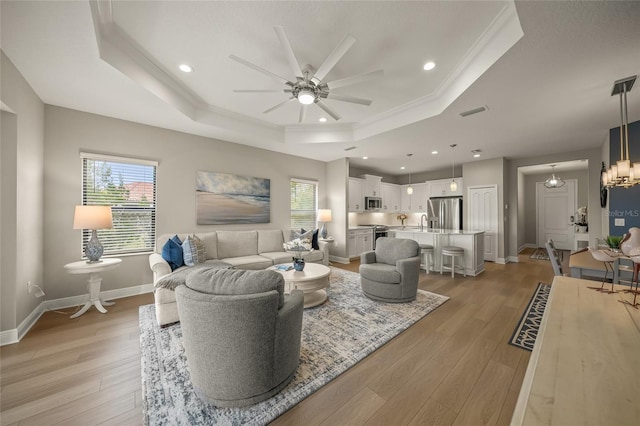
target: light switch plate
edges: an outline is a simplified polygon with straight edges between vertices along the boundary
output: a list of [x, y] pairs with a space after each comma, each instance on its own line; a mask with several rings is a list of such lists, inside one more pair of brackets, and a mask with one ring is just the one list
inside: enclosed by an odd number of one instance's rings
[[623, 218], [615, 218], [614, 221], [614, 225], [617, 226], [625, 226], [625, 219]]

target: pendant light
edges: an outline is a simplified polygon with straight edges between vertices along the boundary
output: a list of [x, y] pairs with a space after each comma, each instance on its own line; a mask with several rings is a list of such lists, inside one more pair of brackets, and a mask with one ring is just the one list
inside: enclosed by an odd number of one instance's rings
[[544, 183], [545, 188], [559, 188], [565, 185], [565, 181], [555, 176], [554, 170], [556, 166], [557, 165], [551, 165], [552, 171], [552, 176], [547, 179]]
[[608, 169], [602, 172], [602, 182], [607, 188], [620, 187], [628, 188], [640, 183], [640, 162], [631, 163], [630, 158], [628, 128], [628, 119], [627, 94], [632, 88], [637, 76], [633, 76], [624, 79], [615, 81], [611, 96], [620, 95], [620, 116], [621, 120], [620, 129], [620, 159]]
[[[457, 191], [458, 187], [457, 183], [455, 180], [455, 155], [453, 160], [452, 167], [452, 181], [450, 184], [450, 190], [453, 192]], [[452, 148], [452, 152], [457, 145], [458, 144], [453, 144], [449, 146]]]
[[[411, 171], [409, 171], [409, 185], [406, 189], [408, 195], [412, 195], [413, 193], [413, 189], [411, 185]], [[410, 158], [413, 154], [410, 153], [406, 156]]]

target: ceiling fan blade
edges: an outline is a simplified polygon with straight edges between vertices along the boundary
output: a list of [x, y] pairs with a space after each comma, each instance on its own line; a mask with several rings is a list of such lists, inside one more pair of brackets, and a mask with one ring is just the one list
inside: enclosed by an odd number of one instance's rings
[[295, 77], [304, 75], [303, 74], [296, 57], [291, 46], [286, 34], [284, 28], [280, 26], [275, 26], [274, 29], [280, 42], [284, 48], [286, 53], [287, 59]]
[[286, 84], [292, 85], [292, 83], [287, 79], [269, 71], [254, 64], [232, 54], [229, 58], [244, 65], [262, 73], [278, 80]]
[[331, 93], [329, 93], [326, 98], [330, 99], [345, 102], [354, 103], [369, 106], [373, 101], [371, 100], [354, 97], [350, 96], [342, 95]]
[[356, 41], [354, 37], [349, 34], [348, 33], [345, 37], [328, 56], [312, 78], [311, 81], [318, 85], [324, 78]]
[[307, 105], [303, 104], [301, 104], [299, 119], [298, 123], [303, 123], [305, 118], [307, 109]]
[[341, 117], [322, 101], [318, 99], [315, 103], [336, 121], [340, 120]]
[[296, 97], [292, 97], [288, 99], [268, 109], [262, 112], [265, 113], [265, 114], [270, 112], [285, 105], [293, 100], [297, 99]]
[[341, 87], [355, 84], [363, 82], [372, 79], [381, 77], [385, 74], [383, 70], [379, 70], [371, 72], [357, 75], [330, 82], [324, 83], [323, 86], [326, 85], [329, 89], [333, 89]]
[[[234, 89], [233, 92], [240, 93], [276, 93], [287, 92], [287, 89], [268, 89], [264, 90], [258, 89], [259, 90], [249, 89]], [[288, 90], [289, 93], [292, 90]]]

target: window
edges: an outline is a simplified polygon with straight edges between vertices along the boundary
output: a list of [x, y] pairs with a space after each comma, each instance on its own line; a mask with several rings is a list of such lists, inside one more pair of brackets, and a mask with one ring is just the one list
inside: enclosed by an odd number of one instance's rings
[[[151, 252], [155, 245], [156, 189], [156, 162], [86, 153], [81, 153], [83, 168], [82, 205], [107, 205], [112, 207], [113, 228], [98, 230], [98, 237], [103, 245], [105, 255]], [[83, 230], [82, 243], [83, 248], [91, 236], [91, 230]]]
[[295, 179], [291, 179], [290, 183], [291, 197], [291, 229], [297, 230], [301, 228], [308, 230], [316, 228], [317, 200], [317, 182]]

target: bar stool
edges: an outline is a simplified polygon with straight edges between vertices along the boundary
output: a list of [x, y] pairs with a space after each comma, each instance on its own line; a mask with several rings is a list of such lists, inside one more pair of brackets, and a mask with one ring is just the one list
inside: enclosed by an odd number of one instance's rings
[[433, 245], [427, 244], [419, 244], [420, 250], [421, 262], [420, 267], [425, 269], [426, 273], [429, 274], [430, 272], [430, 268], [433, 267], [435, 268], [434, 259], [434, 249]]
[[[462, 262], [461, 266], [464, 277], [466, 277], [465, 262], [465, 256], [464, 249], [460, 247], [454, 246], [446, 246], [442, 248], [441, 255], [441, 265], [440, 272], [442, 275], [443, 269], [451, 270], [451, 276], [454, 277], [455, 269], [455, 260], [457, 256], [461, 257]], [[451, 266], [444, 266], [444, 260], [445, 256], [451, 256]]]

